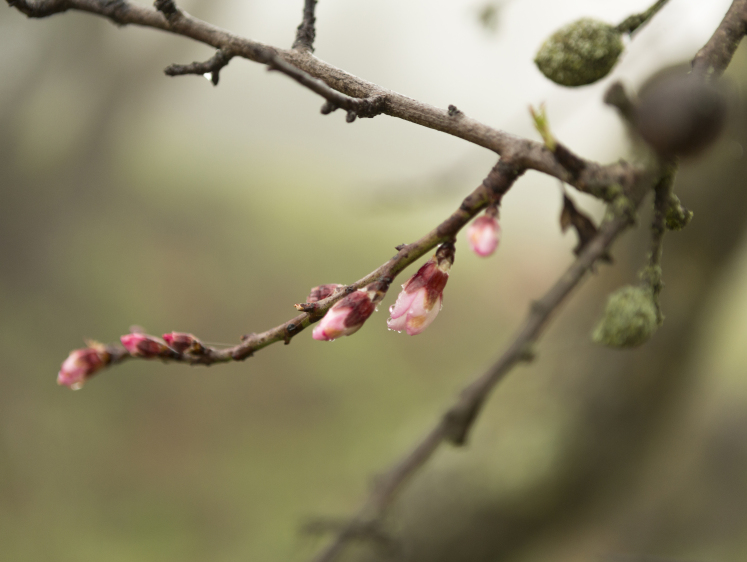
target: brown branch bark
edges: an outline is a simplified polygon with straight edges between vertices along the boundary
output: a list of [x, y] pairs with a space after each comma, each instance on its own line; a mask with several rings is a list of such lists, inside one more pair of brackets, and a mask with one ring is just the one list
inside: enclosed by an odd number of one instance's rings
[[[491, 173], [448, 219], [417, 242], [400, 248], [397, 255], [344, 291], [327, 298], [289, 321], [263, 333], [247, 336], [241, 344], [227, 349], [206, 348], [198, 355], [180, 355], [173, 360], [207, 364], [244, 359], [257, 350], [281, 340], [286, 342], [316, 320], [345, 293], [378, 281], [388, 283], [407, 266], [441, 242], [449, 240], [494, 197], [503, 194], [526, 169], [533, 169], [550, 175], [593, 194], [613, 184], [620, 184], [636, 209], [657, 178], [650, 173], [624, 165], [603, 166], [579, 159], [571, 172], [541, 143], [519, 138], [476, 121], [458, 111], [440, 109], [364, 81], [311, 56], [314, 31], [314, 0], [307, 1], [294, 49], [282, 50], [240, 37], [201, 21], [178, 9], [173, 2], [158, 0], [156, 9], [132, 4], [124, 0], [6, 0], [29, 17], [44, 17], [69, 10], [85, 11], [106, 17], [121, 25], [133, 24], [155, 28], [191, 38], [216, 48], [227, 57], [240, 56], [282, 72], [326, 99], [323, 111], [328, 113], [338, 107], [348, 110], [348, 122], [359, 116], [371, 116], [382, 113], [450, 134], [494, 151], [502, 157]], [[531, 346], [538, 339], [554, 312], [631, 222], [630, 216], [622, 215], [605, 222], [596, 236], [544, 297], [535, 303], [516, 337], [493, 367], [466, 387], [454, 404], [438, 421], [430, 432], [382, 478], [362, 509], [315, 560], [321, 562], [332, 561], [352, 537], [360, 535], [359, 529], [379, 521], [404, 484], [432, 455], [444, 441], [462, 445], [491, 390], [516, 363], [532, 358]], [[729, 63], [742, 37], [747, 31], [747, 0], [735, 0], [715, 34], [693, 60], [694, 71], [707, 77], [720, 75]], [[116, 347], [114, 363], [128, 358], [129, 354]]]
[[70, 10], [82, 11], [103, 16], [120, 25], [130, 24], [153, 28], [194, 39], [229, 54], [267, 65], [288, 75], [327, 100], [322, 112], [326, 113], [337, 107], [348, 111], [348, 121], [354, 120], [354, 116], [368, 117], [381, 113], [449, 134], [493, 151], [525, 169], [533, 169], [560, 179], [582, 191], [592, 193], [614, 181], [606, 168], [591, 162], [585, 162], [584, 171], [574, 178], [541, 143], [521, 138], [486, 125], [462, 113], [434, 107], [356, 77], [317, 58], [305, 49], [281, 49], [238, 36], [198, 19], [179, 9], [167, 15], [160, 10], [130, 3], [126, 0], [109, 1], [103, 0], [6, 0], [9, 4], [30, 17], [39, 18]]
[[[350, 541], [365, 534], [361, 529], [375, 528], [404, 485], [413, 474], [426, 463], [442, 443], [449, 442], [458, 446], [465, 445], [470, 430], [490, 392], [518, 362], [533, 360], [533, 344], [537, 341], [553, 314], [596, 262], [605, 256], [612, 244], [625, 229], [632, 225], [631, 217], [626, 214], [605, 222], [598, 233], [569, 268], [540, 300], [533, 302], [528, 315], [513, 341], [490, 369], [463, 389], [455, 402], [438, 420], [426, 435], [379, 479], [362, 509], [338, 533], [329, 545], [314, 558], [312, 562], [330, 562], [336, 559]], [[650, 174], [634, 173], [629, 176], [625, 186], [630, 194], [633, 205], [637, 208], [652, 186], [653, 178]]]
[[[204, 344], [197, 350], [174, 354], [169, 358], [159, 357], [159, 360], [205, 365], [244, 360], [262, 348], [280, 341], [287, 343], [295, 336], [309, 326], [319, 320], [332, 305], [351, 292], [379, 281], [388, 284], [408, 266], [443, 242], [453, 239], [466, 224], [492, 201], [506, 193], [525, 170], [502, 158], [494, 167], [479, 187], [474, 190], [448, 218], [420, 239], [410, 244], [399, 246], [397, 254], [363, 278], [328, 297], [315, 303], [297, 304], [298, 309], [304, 312], [277, 326], [261, 333], [244, 336], [242, 343], [229, 348], [219, 349]], [[135, 357], [117, 344], [107, 345], [107, 351], [111, 356], [111, 364], [116, 364]]]
[[734, 0], [721, 23], [704, 47], [699, 50], [692, 62], [693, 72], [709, 77], [716, 77], [721, 75], [729, 64], [741, 40], [747, 32], [747, 0]]
[[315, 38], [315, 24], [316, 20], [315, 15], [315, 11], [317, 0], [305, 0], [303, 16], [302, 22], [297, 29], [296, 38], [292, 46], [293, 49], [303, 50], [314, 53], [313, 45]]

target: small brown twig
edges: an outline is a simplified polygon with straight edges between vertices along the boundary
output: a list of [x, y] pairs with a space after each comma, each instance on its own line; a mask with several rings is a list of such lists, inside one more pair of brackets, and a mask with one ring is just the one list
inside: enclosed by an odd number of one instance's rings
[[169, 76], [177, 76], [190, 74], [201, 75], [210, 74], [212, 83], [217, 86], [219, 81], [219, 71], [229, 63], [233, 55], [223, 49], [219, 49], [213, 57], [203, 62], [195, 62], [185, 65], [174, 64], [167, 67], [163, 72]]
[[491, 127], [461, 113], [456, 114], [407, 97], [352, 75], [317, 58], [305, 49], [281, 49], [242, 37], [195, 18], [183, 10], [178, 10], [177, 17], [167, 15], [161, 10], [123, 0], [5, 0], [9, 4], [30, 17], [39, 18], [70, 10], [82, 11], [106, 17], [118, 25], [140, 25], [187, 37], [233, 55], [266, 65], [285, 73], [326, 99], [324, 113], [339, 107], [346, 110], [348, 121], [381, 113], [449, 134], [490, 150], [512, 161], [523, 168], [536, 170], [548, 174], [585, 192], [592, 193], [611, 182], [611, 169], [591, 162], [585, 162], [584, 171], [575, 179], [541, 143], [530, 141]]
[[669, 0], [658, 0], [656, 3], [642, 13], [632, 15], [627, 18], [616, 27], [620, 33], [626, 33], [632, 36], [644, 25], [662, 8], [666, 5]]
[[243, 337], [240, 344], [222, 349], [203, 344], [197, 349], [172, 354], [166, 357], [133, 357], [128, 351], [116, 344], [106, 346], [111, 357], [110, 366], [131, 359], [157, 359], [162, 361], [186, 363], [196, 365], [208, 365], [233, 361], [240, 361], [252, 356], [255, 352], [267, 346], [280, 341], [287, 343], [304, 329], [321, 319], [331, 306], [351, 292], [376, 282], [389, 283], [408, 266], [440, 244], [453, 239], [466, 224], [492, 201], [506, 193], [524, 170], [510, 162], [500, 159], [479, 187], [463, 200], [459, 208], [433, 230], [415, 242], [400, 246], [397, 254], [363, 278], [326, 298], [310, 305], [306, 303], [295, 305], [302, 313], [279, 325], [260, 333], [253, 333]]
[[292, 46], [293, 49], [302, 50], [314, 53], [313, 45], [315, 38], [315, 8], [318, 0], [305, 0], [304, 5], [303, 18], [302, 23], [298, 26], [295, 40]]
[[720, 76], [728, 66], [740, 42], [747, 32], [747, 0], [734, 0], [721, 23], [704, 47], [699, 50], [692, 62], [693, 73], [698, 74], [710, 79]]
[[[491, 391], [517, 363], [534, 359], [533, 347], [554, 313], [570, 293], [582, 280], [595, 263], [606, 255], [612, 244], [623, 231], [633, 224], [629, 215], [625, 214], [604, 222], [595, 238], [590, 241], [574, 262], [542, 298], [532, 303], [529, 313], [514, 339], [497, 361], [491, 368], [464, 388], [455, 402], [437, 421], [429, 432], [379, 479], [361, 510], [342, 527], [331, 542], [314, 558], [312, 562], [332, 562], [357, 535], [356, 530], [380, 522], [403, 486], [414, 473], [426, 463], [437, 449], [447, 441], [459, 447], [465, 444], [470, 430]], [[630, 196], [632, 204], [637, 207], [651, 188], [652, 181], [649, 173], [630, 176], [626, 191]]]

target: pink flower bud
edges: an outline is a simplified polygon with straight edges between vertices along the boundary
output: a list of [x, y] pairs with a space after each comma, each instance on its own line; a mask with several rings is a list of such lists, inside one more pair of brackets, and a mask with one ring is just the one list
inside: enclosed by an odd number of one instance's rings
[[453, 261], [453, 246], [450, 255], [442, 256], [440, 249], [438, 255], [425, 263], [406, 283], [402, 285], [403, 289], [394, 305], [390, 307], [390, 317], [387, 323], [389, 329], [400, 332], [405, 329], [409, 336], [419, 334], [432, 323], [442, 306], [443, 291], [448, 279], [448, 272]]
[[495, 217], [487, 215], [482, 215], [473, 221], [469, 228], [467, 233], [471, 249], [479, 256], [484, 257], [490, 256], [494, 252], [498, 245], [501, 232], [499, 223]]
[[326, 314], [314, 329], [312, 335], [314, 339], [322, 341], [331, 341], [339, 337], [350, 335], [358, 331], [365, 321], [374, 311], [376, 306], [372, 299], [373, 292], [362, 290], [357, 290], [336, 303]]
[[74, 350], [71, 352], [66, 360], [64, 361], [58, 374], [57, 383], [68, 387], [74, 390], [80, 389], [86, 380], [103, 367], [109, 362], [110, 356], [103, 346], [98, 346]]
[[325, 284], [312, 288], [306, 302], [311, 303], [317, 302], [326, 298], [330, 296], [334, 293], [337, 288], [343, 287], [343, 285], [337, 284]]
[[163, 334], [163, 339], [169, 347], [180, 353], [187, 351], [194, 352], [200, 352], [203, 348], [202, 344], [198, 338], [191, 334], [175, 332]]
[[122, 344], [132, 356], [147, 358], [151, 358], [163, 355], [168, 355], [172, 352], [166, 345], [154, 337], [139, 333], [133, 333], [122, 336], [120, 340]]

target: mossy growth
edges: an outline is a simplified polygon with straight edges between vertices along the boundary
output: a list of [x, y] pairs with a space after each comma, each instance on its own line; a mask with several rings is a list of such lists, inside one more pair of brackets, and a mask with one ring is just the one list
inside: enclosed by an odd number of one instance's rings
[[656, 330], [660, 323], [652, 289], [644, 286], [625, 286], [610, 295], [602, 318], [594, 330], [592, 336], [593, 341], [598, 344], [616, 348], [626, 348], [639, 346], [646, 342]]
[[610, 200], [606, 208], [604, 220], [609, 221], [623, 217], [627, 218], [631, 224], [635, 224], [637, 220], [636, 208], [630, 198], [625, 195], [621, 187], [619, 192], [610, 191], [609, 195], [614, 198]]
[[693, 216], [693, 212], [683, 206], [678, 198], [672, 194], [670, 198], [670, 203], [667, 209], [665, 219], [665, 224], [667, 229], [673, 231], [678, 231], [684, 228], [689, 223]]
[[542, 73], [549, 79], [561, 85], [572, 87], [590, 84], [604, 78], [613, 68], [624, 48], [620, 31], [613, 26], [597, 20], [584, 18], [563, 27], [546, 40], [536, 55], [534, 62]]

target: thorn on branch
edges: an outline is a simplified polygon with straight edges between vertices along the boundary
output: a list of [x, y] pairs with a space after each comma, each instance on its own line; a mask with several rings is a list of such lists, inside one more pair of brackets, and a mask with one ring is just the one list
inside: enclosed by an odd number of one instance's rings
[[220, 48], [209, 60], [202, 62], [196, 62], [186, 65], [173, 64], [165, 69], [164, 73], [169, 76], [177, 76], [190, 74], [201, 75], [210, 75], [210, 79], [213, 84], [217, 86], [219, 81], [219, 71], [228, 64], [233, 57], [232, 54]]
[[351, 123], [355, 121], [357, 117], [356, 111], [348, 110], [346, 117], [346, 121], [347, 123]]

